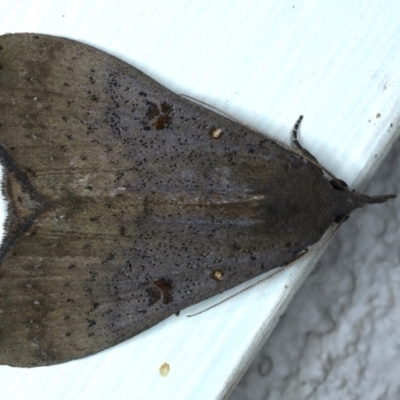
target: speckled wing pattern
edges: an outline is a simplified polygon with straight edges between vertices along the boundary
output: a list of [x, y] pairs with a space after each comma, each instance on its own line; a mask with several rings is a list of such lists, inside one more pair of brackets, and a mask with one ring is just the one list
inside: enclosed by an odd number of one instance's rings
[[[285, 263], [319, 239], [333, 221], [332, 211], [326, 209], [331, 186], [316, 166], [264, 136], [175, 94], [128, 64], [87, 45], [66, 39], [32, 34], [0, 36], [0, 160], [4, 170], [3, 191], [8, 201], [6, 232], [0, 250], [0, 363], [23, 367], [55, 364], [98, 352], [133, 336], [182, 309]], [[317, 196], [309, 194], [319, 190], [329, 194]]]

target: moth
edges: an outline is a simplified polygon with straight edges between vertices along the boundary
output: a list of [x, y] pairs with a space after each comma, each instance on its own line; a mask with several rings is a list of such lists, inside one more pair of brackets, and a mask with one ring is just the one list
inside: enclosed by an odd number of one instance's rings
[[350, 190], [344, 182], [327, 173], [296, 139], [297, 149], [290, 149], [251, 129], [175, 94], [135, 68], [108, 54], [73, 40], [34, 34], [13, 34], [0, 36], [0, 162], [4, 171], [2, 189], [8, 205], [5, 233], [0, 250], [0, 364], [27, 367], [57, 364], [96, 353], [138, 334], [174, 313], [277, 267], [290, 263], [319, 240], [329, 227], [346, 219], [353, 210], [366, 204], [382, 203], [394, 195], [369, 197]]

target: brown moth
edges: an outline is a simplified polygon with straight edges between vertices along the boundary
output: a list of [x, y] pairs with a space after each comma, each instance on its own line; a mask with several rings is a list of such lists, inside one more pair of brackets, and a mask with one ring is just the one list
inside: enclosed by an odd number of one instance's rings
[[131, 66], [97, 49], [71, 40], [35, 34], [16, 34], [0, 36], [0, 160], [5, 176], [1, 187], [8, 202], [8, 216], [0, 252], [0, 364], [27, 367], [56, 364], [93, 354], [134, 336], [172, 314], [274, 268], [289, 263], [318, 241], [331, 225], [345, 219], [353, 210], [366, 204], [382, 203], [394, 195], [370, 197], [349, 190], [343, 182], [327, 175], [315, 159], [296, 142], [299, 150], [293, 151], [242, 125], [177, 95]]

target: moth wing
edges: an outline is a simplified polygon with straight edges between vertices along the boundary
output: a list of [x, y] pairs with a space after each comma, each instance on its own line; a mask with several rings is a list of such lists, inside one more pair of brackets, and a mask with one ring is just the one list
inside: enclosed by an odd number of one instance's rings
[[[3, 191], [8, 201], [8, 216], [5, 235], [0, 250], [0, 363], [18, 366], [50, 365], [89, 355], [118, 343], [144, 330], [183, 308], [223, 291], [265, 271], [286, 262], [315, 239], [290, 228], [290, 202], [297, 194], [288, 181], [277, 179], [283, 168], [290, 166], [299, 179], [310, 171], [303, 160], [263, 136], [224, 117], [181, 98], [129, 65], [92, 47], [70, 40], [40, 35], [18, 34], [0, 36], [0, 160], [4, 170]], [[286, 205], [289, 214], [281, 214]]]

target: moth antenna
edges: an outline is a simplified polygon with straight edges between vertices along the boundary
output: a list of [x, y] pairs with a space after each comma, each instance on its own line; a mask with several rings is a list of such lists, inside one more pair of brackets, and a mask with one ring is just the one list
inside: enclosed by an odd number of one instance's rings
[[320, 164], [316, 157], [311, 154], [308, 150], [301, 145], [298, 139], [298, 133], [301, 123], [303, 119], [303, 115], [300, 115], [294, 126], [293, 130], [292, 131], [292, 139], [293, 143], [304, 157], [309, 160], [317, 164], [319, 167], [323, 168]]
[[[300, 154], [314, 164], [318, 166], [323, 170], [330, 176], [335, 179], [336, 179], [333, 175], [322, 166], [321, 166], [316, 158], [301, 145], [297, 138], [297, 134], [303, 117], [304, 116], [300, 115], [293, 129], [292, 133], [293, 141], [298, 150]], [[217, 112], [221, 115], [235, 122], [239, 123], [256, 132], [266, 135], [266, 133], [260, 130], [256, 127], [248, 124], [242, 120], [236, 118], [214, 106], [193, 97], [183, 94], [178, 94], [184, 98], [190, 100], [197, 104], [202, 105], [208, 108]], [[273, 138], [278, 144], [291, 151], [293, 151], [293, 147], [289, 145], [274, 137]]]
[[322, 165], [320, 163], [317, 158], [310, 153], [305, 147], [303, 147], [298, 139], [298, 134], [301, 123], [304, 117], [300, 115], [296, 122], [292, 131], [292, 139], [293, 143], [297, 148], [300, 154], [310, 162], [315, 165], [328, 175], [338, 186], [348, 186], [343, 180], [339, 179]]
[[232, 295], [227, 298], [222, 300], [211, 306], [194, 314], [191, 314], [186, 317], [193, 317], [199, 315], [208, 311], [222, 304], [248, 290], [260, 284], [274, 276], [278, 273], [282, 271], [286, 266], [284, 267], [278, 267], [271, 271], [268, 271], [272, 273], [271, 274], [257, 282], [247, 287]]
[[333, 236], [339, 228], [344, 221], [344, 220], [339, 223], [332, 229], [315, 245], [310, 249], [308, 248], [305, 252], [288, 264], [278, 267], [271, 271], [268, 271], [272, 273], [263, 278], [259, 281], [222, 300], [211, 306], [205, 309], [193, 314], [188, 315], [187, 317], [193, 317], [199, 315], [208, 311], [222, 304], [248, 290], [262, 283], [271, 278], [282, 271], [295, 264], [306, 256], [311, 254], [315, 252], [324, 246]]
[[256, 128], [247, 124], [243, 121], [239, 119], [234, 118], [234, 117], [218, 108], [207, 103], [192, 97], [184, 94], [180, 94], [180, 96], [192, 101], [196, 103], [204, 106], [210, 109], [215, 111], [231, 120], [239, 123], [249, 128], [249, 129], [256, 130]]

